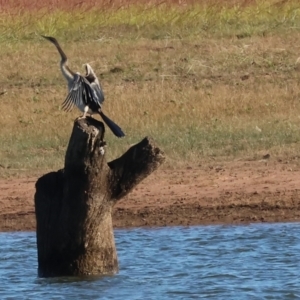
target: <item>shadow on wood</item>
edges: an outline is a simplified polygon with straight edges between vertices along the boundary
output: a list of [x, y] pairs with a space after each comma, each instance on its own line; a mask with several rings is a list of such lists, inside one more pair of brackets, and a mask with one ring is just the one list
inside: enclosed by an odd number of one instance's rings
[[66, 153], [64, 169], [49, 173], [39, 178], [36, 184], [35, 207], [37, 226], [38, 272], [40, 277], [113, 274], [119, 271], [112, 224], [112, 209], [114, 204], [132, 190], [135, 186], [163, 163], [164, 155], [151, 139], [145, 138], [139, 143], [133, 146], [119, 158], [107, 163], [105, 157], [104, 127], [103, 123], [91, 118], [76, 120]]

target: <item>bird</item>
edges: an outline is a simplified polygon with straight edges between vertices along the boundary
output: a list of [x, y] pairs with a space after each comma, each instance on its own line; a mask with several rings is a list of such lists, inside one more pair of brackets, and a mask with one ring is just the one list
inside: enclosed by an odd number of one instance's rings
[[84, 77], [78, 72], [74, 72], [69, 68], [68, 63], [68, 59], [66, 55], [60, 46], [57, 40], [53, 37], [41, 35], [44, 38], [54, 44], [58, 51], [61, 57], [60, 66], [61, 71], [63, 75], [67, 82], [69, 92], [66, 98], [62, 104], [62, 109], [68, 112], [76, 105], [83, 114], [81, 118], [86, 118], [87, 113], [91, 115], [98, 113], [106, 124], [116, 137], [124, 137], [125, 135], [121, 128], [114, 122], [103, 113], [102, 109], [102, 105], [104, 101], [104, 94], [101, 86], [97, 77], [94, 72], [92, 68], [88, 63], [84, 65], [86, 73]]

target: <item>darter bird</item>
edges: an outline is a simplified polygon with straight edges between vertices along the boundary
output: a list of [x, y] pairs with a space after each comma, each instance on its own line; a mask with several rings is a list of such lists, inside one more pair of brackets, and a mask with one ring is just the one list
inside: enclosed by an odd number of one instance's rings
[[63, 75], [67, 81], [68, 85], [68, 90], [69, 92], [65, 100], [62, 105], [62, 107], [65, 111], [69, 111], [76, 105], [83, 113], [82, 118], [85, 118], [87, 113], [91, 115], [98, 113], [106, 124], [117, 137], [121, 137], [125, 136], [125, 135], [121, 128], [104, 114], [102, 111], [102, 105], [104, 101], [104, 94], [98, 79], [93, 70], [89, 64], [85, 64], [86, 74], [85, 76], [80, 75], [80, 73], [75, 73], [71, 71], [67, 64], [68, 60], [66, 54], [64, 53], [56, 39], [52, 37], [42, 35], [42, 37], [48, 40], [55, 45], [61, 57], [60, 65], [61, 71]]

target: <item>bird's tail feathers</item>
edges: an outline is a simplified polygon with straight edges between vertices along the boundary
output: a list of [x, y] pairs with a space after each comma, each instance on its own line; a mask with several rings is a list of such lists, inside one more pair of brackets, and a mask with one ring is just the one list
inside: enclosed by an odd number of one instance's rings
[[99, 113], [103, 120], [110, 129], [114, 134], [116, 136], [120, 138], [120, 137], [124, 137], [125, 135], [121, 128], [115, 123], [110, 119], [101, 111], [99, 111]]

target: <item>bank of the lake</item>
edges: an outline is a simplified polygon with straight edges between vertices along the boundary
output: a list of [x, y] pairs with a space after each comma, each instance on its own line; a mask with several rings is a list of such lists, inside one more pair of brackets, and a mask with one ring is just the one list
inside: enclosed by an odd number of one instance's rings
[[[252, 160], [240, 160], [228, 162], [209, 162], [200, 164], [196, 166], [186, 166], [179, 169], [159, 169], [141, 183], [125, 198], [116, 204], [113, 215], [114, 228], [124, 228], [146, 226], [163, 226], [217, 224], [230, 224], [264, 222], [293, 222], [300, 221], [300, 170], [298, 160], [294, 159], [287, 160], [268, 158], [270, 159]], [[35, 189], [35, 183], [38, 177], [5, 178], [0, 180], [0, 231], [30, 231], [35, 230], [34, 197]]]

